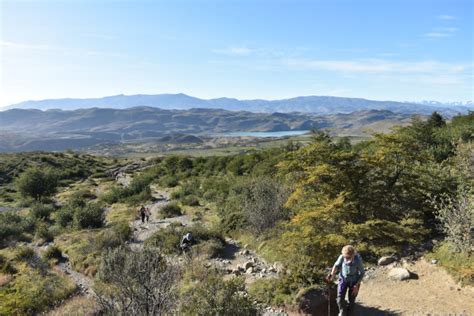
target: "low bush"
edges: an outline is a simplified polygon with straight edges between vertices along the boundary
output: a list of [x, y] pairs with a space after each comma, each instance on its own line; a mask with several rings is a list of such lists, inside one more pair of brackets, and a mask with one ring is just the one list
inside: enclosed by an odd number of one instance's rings
[[11, 262], [6, 258], [2, 255], [0, 255], [0, 273], [7, 274], [13, 274], [17, 272], [17, 271]]
[[159, 180], [160, 185], [167, 187], [174, 187], [178, 185], [179, 183], [179, 179], [175, 176], [168, 175], [163, 177]]
[[14, 255], [15, 260], [20, 261], [28, 261], [32, 259], [34, 256], [35, 254], [34, 249], [28, 246], [20, 246], [16, 248], [15, 253], [15, 257]]
[[181, 203], [184, 205], [191, 206], [198, 206], [200, 205], [199, 200], [196, 196], [192, 195], [188, 195], [190, 196], [186, 196], [181, 199]]
[[213, 270], [209, 270], [207, 273], [203, 273], [200, 278], [196, 280], [192, 280], [191, 284], [185, 288], [181, 295], [181, 300], [180, 312], [186, 315], [190, 314], [197, 315], [258, 315], [258, 308], [253, 304], [251, 298], [243, 295], [245, 291], [245, 284], [243, 278], [236, 278], [226, 281], [222, 281], [222, 275]]
[[111, 248], [115, 248], [120, 246], [131, 237], [132, 231], [127, 222], [120, 222], [113, 225], [112, 227], [105, 230], [100, 233], [96, 240], [96, 247], [98, 250], [102, 250]]
[[54, 212], [54, 206], [40, 203], [34, 203], [30, 212], [30, 213], [34, 218], [38, 219], [45, 220], [49, 219], [50, 214]]
[[160, 211], [160, 217], [164, 218], [180, 216], [182, 215], [182, 212], [181, 207], [174, 202], [171, 202], [162, 207]]
[[47, 260], [45, 261], [52, 260], [58, 260], [62, 259], [62, 252], [59, 247], [58, 247], [54, 245], [50, 245], [50, 246], [46, 248], [42, 255], [43, 259]]
[[67, 227], [68, 226], [72, 223], [74, 216], [74, 209], [68, 207], [64, 207], [60, 209], [55, 213], [55, 219], [58, 224], [63, 227]]
[[79, 208], [75, 209], [73, 218], [74, 226], [79, 229], [92, 228], [99, 228], [103, 226], [105, 218], [105, 214], [103, 208], [96, 204], [90, 204], [83, 208]]
[[466, 253], [458, 252], [453, 251], [456, 247], [448, 242], [444, 242], [434, 248], [433, 252], [426, 256], [430, 259], [434, 259], [438, 260], [439, 264], [448, 270], [456, 279], [464, 284], [469, 285], [474, 285], [474, 255]]
[[24, 268], [21, 273], [17, 274], [13, 280], [9, 282], [6, 286], [0, 287], [0, 315], [37, 315], [67, 298], [75, 291], [76, 287], [74, 283], [69, 279], [50, 272], [42, 273], [35, 269]]

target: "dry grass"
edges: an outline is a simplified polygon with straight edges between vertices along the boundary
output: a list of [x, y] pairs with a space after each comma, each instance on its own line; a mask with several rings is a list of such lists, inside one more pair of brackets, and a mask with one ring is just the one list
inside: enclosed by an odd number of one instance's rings
[[0, 274], [0, 287], [1, 287], [7, 284], [12, 280], [12, 276], [9, 274]]
[[45, 314], [48, 316], [61, 316], [66, 315], [73, 316], [77, 316], [81, 315], [82, 316], [95, 315], [97, 311], [98, 307], [94, 300], [83, 296], [76, 296], [67, 300], [61, 305]]

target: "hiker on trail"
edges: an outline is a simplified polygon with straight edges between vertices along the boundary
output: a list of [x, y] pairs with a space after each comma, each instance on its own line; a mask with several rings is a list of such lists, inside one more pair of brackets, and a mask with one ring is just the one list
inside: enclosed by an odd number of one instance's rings
[[183, 252], [187, 251], [190, 247], [192, 242], [192, 234], [189, 232], [183, 236], [180, 243], [180, 247]]
[[139, 212], [141, 219], [142, 223], [146, 222], [145, 221], [146, 214], [146, 210], [144, 206], [142, 204], [139, 210]]
[[149, 208], [147, 207], [146, 206], [145, 211], [146, 222], [148, 222], [151, 215], [151, 212]]
[[[365, 272], [361, 257], [356, 251], [354, 247], [350, 245], [347, 245], [342, 248], [342, 253], [338, 258], [333, 267], [331, 273], [327, 276], [327, 280], [331, 281], [336, 273], [339, 272], [339, 277], [337, 293], [337, 302], [339, 309], [339, 315], [342, 316], [346, 315], [346, 307], [349, 312], [353, 310], [355, 301], [357, 295]], [[349, 304], [348, 307], [345, 297], [347, 291], [349, 295]]]

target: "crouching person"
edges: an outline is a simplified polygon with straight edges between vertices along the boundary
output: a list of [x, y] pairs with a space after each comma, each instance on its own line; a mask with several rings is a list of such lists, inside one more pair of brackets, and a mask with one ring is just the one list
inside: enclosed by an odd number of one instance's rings
[[[360, 288], [360, 284], [363, 278], [365, 272], [361, 257], [356, 251], [354, 247], [350, 245], [346, 245], [342, 249], [341, 255], [339, 256], [327, 278], [331, 281], [335, 274], [339, 272], [338, 288], [337, 293], [337, 302], [339, 309], [339, 315], [343, 316], [347, 314], [345, 313], [353, 311], [356, 297]], [[349, 304], [347, 304], [345, 297], [347, 292], [348, 294]]]

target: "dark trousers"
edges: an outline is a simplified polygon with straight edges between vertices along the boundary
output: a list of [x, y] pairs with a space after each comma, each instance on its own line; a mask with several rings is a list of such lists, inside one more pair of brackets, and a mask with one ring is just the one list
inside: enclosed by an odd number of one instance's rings
[[[354, 309], [353, 308], [356, 298], [353, 294], [353, 290], [356, 284], [357, 283], [352, 283], [345, 281], [343, 277], [341, 275], [339, 278], [337, 293], [337, 303], [340, 311], [341, 311], [345, 310], [348, 306], [348, 310]], [[347, 306], [347, 303], [345, 299], [346, 295], [347, 291], [348, 292], [349, 298], [349, 305]]]
[[145, 213], [141, 214], [141, 219], [143, 224], [145, 221], [145, 214], [143, 214]]

